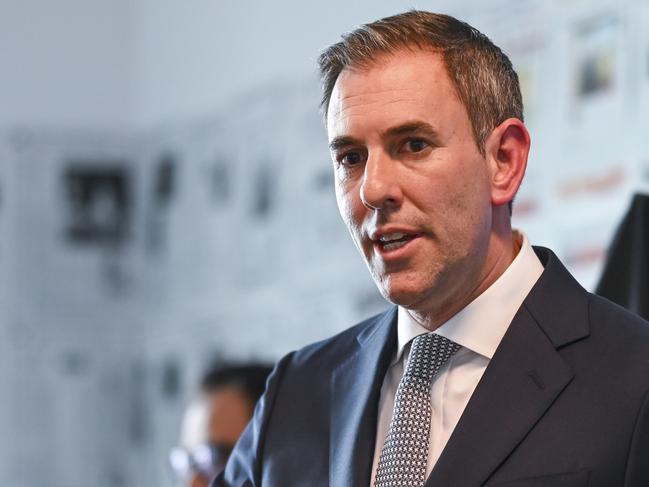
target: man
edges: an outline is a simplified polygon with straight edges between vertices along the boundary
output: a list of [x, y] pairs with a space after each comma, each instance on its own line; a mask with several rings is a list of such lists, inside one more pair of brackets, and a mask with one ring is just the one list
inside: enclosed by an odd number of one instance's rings
[[222, 470], [237, 440], [252, 416], [255, 404], [263, 392], [266, 380], [270, 372], [270, 367], [254, 364], [231, 366], [221, 364], [209, 368], [201, 380], [199, 398], [189, 406], [183, 418], [180, 446], [173, 449], [170, 455], [170, 462], [176, 477], [182, 485], [189, 487], [207, 487], [211, 479]]
[[548, 249], [530, 247], [525, 235], [510, 228], [511, 205], [525, 171], [531, 139], [524, 125], [519, 82], [508, 58], [481, 33], [449, 16], [413, 11], [362, 26], [320, 55], [324, 90], [323, 105], [334, 168], [339, 210], [381, 293], [397, 306], [330, 339], [290, 354], [278, 363], [253, 418], [216, 486], [494, 486], [649, 486], [649, 326], [639, 318], [583, 290]]

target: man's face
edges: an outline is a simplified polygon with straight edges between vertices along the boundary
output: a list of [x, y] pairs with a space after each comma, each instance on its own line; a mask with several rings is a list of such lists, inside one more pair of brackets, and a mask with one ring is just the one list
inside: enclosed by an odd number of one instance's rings
[[208, 399], [209, 410], [208, 431], [208, 441], [215, 444], [226, 445], [233, 447], [252, 416], [254, 406], [239, 386], [224, 386], [209, 394]]
[[[204, 421], [197, 422], [193, 427], [199, 430], [186, 432], [186, 435], [198, 439], [200, 444], [207, 443], [221, 447], [228, 451], [232, 449], [252, 416], [254, 406], [242, 390], [236, 386], [223, 386], [207, 394], [200, 406], [205, 409], [201, 411]], [[207, 475], [199, 470], [194, 470], [186, 481], [187, 487], [208, 487], [212, 474]], [[218, 472], [223, 465], [217, 465], [214, 474]]]
[[373, 277], [384, 297], [393, 302], [420, 313], [437, 315], [453, 314], [475, 297], [476, 292], [489, 275], [489, 245], [492, 222], [491, 187], [489, 166], [476, 145], [467, 112], [455, 91], [440, 55], [431, 51], [404, 50], [392, 55], [382, 56], [366, 69], [344, 69], [338, 78], [332, 93], [327, 116], [327, 128], [334, 166], [337, 202], [342, 216]]

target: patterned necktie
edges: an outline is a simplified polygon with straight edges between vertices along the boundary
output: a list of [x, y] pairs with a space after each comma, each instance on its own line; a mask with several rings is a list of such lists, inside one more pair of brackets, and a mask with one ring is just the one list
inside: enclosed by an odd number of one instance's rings
[[414, 337], [406, 369], [397, 389], [392, 418], [378, 464], [374, 487], [420, 487], [424, 484], [428, 455], [431, 416], [430, 389], [435, 375], [451, 356], [459, 350], [460, 345], [435, 333], [428, 333]]

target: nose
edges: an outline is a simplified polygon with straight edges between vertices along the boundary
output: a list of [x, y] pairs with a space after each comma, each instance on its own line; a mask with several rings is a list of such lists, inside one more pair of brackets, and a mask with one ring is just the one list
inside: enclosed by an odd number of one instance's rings
[[375, 210], [384, 210], [395, 209], [401, 205], [403, 198], [402, 190], [399, 184], [398, 175], [398, 161], [393, 161], [387, 154], [377, 154], [371, 155], [366, 162], [360, 190], [360, 197], [362, 202], [368, 209]]

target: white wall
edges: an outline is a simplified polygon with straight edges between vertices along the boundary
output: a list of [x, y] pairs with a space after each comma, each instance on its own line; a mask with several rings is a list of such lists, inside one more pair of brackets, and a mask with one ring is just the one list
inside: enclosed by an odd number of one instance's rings
[[60, 0], [54, 1], [32, 0], [0, 0], [0, 71], [2, 75], [0, 86], [0, 127], [20, 125], [40, 125], [78, 127], [96, 126], [101, 127], [121, 126], [131, 120], [133, 103], [132, 90], [134, 27], [133, 3], [129, 0]]
[[341, 33], [352, 29], [355, 25], [414, 7], [442, 10], [457, 9], [464, 2], [438, 1], [398, 1], [390, 0], [356, 1], [334, 0], [323, 2], [280, 0], [270, 2], [255, 0], [197, 0], [192, 2], [172, 1], [140, 0], [137, 11], [137, 38], [135, 116], [136, 123], [143, 126], [207, 115], [234, 96], [269, 82], [289, 82], [296, 79], [311, 78], [315, 83], [316, 59], [321, 49], [338, 40]]

